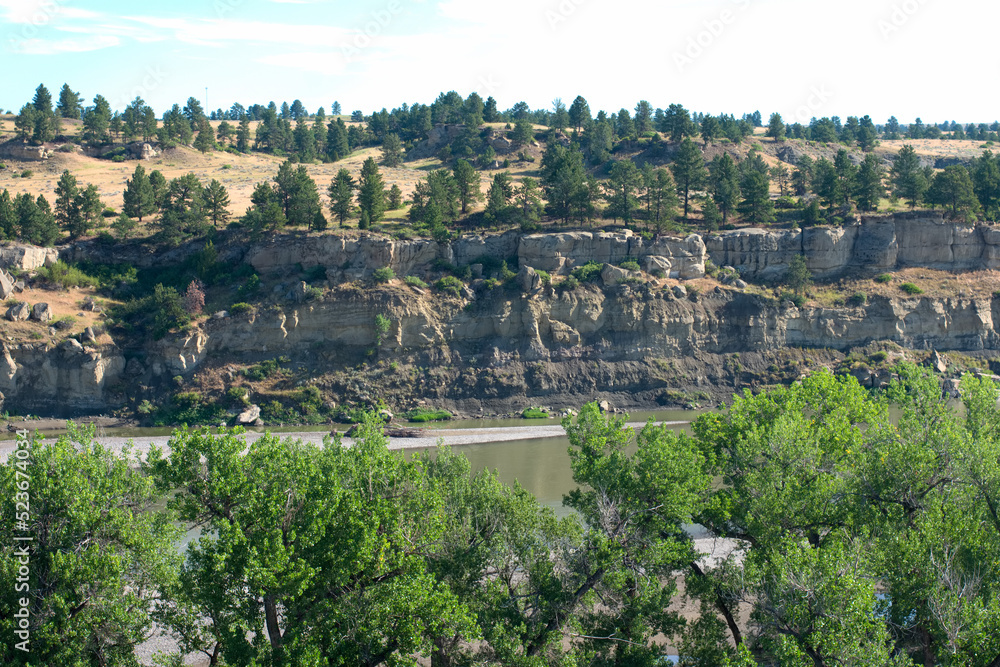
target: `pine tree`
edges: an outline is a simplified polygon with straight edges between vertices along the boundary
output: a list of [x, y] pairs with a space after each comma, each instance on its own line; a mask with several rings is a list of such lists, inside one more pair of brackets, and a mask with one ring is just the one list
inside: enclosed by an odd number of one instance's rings
[[214, 132], [208, 120], [204, 118], [199, 123], [199, 130], [194, 142], [194, 148], [204, 153], [214, 150], [216, 146]]
[[766, 136], [771, 138], [776, 142], [783, 142], [785, 139], [786, 129], [784, 121], [779, 113], [773, 113], [770, 117], [768, 128]]
[[102, 95], [96, 95], [93, 101], [95, 105], [87, 109], [84, 115], [84, 139], [95, 144], [102, 144], [110, 142], [109, 127], [112, 115], [109, 103]]
[[344, 226], [346, 221], [351, 215], [353, 209], [354, 193], [356, 186], [354, 180], [347, 169], [342, 168], [337, 173], [328, 190], [330, 201], [330, 211], [338, 220], [340, 225]]
[[80, 120], [81, 118], [83, 101], [79, 94], [71, 90], [68, 84], [64, 84], [60, 92], [57, 108], [60, 116], [63, 118]]
[[727, 221], [729, 214], [737, 208], [740, 198], [740, 182], [739, 171], [735, 162], [727, 152], [714, 158], [710, 166], [709, 188], [713, 201], [722, 215], [723, 224]]
[[480, 188], [480, 175], [472, 166], [469, 162], [463, 159], [459, 159], [456, 163], [454, 169], [454, 178], [458, 188], [460, 205], [462, 214], [467, 213], [469, 204], [482, 200], [482, 194]]
[[77, 227], [81, 212], [77, 209], [79, 190], [77, 180], [68, 170], [64, 170], [55, 189], [55, 218], [60, 227], [66, 230]]
[[740, 188], [742, 199], [738, 207], [741, 213], [747, 221], [756, 224], [774, 222], [773, 204], [770, 199], [770, 183], [767, 175], [756, 169], [747, 169], [741, 177]]
[[403, 147], [398, 135], [394, 133], [390, 133], [385, 136], [382, 145], [382, 164], [387, 167], [394, 168], [398, 167], [402, 164], [403, 158]]
[[141, 222], [143, 217], [155, 213], [158, 208], [156, 203], [154, 191], [149, 179], [146, 175], [143, 167], [140, 163], [136, 168], [131, 179], [126, 182], [126, 188], [123, 195], [124, 200], [123, 211], [130, 217], [137, 218]]
[[874, 153], [867, 153], [858, 174], [856, 196], [858, 208], [863, 211], [877, 211], [880, 200], [886, 195], [886, 189], [883, 182], [884, 172], [880, 159], [876, 157]]
[[678, 193], [683, 199], [684, 207], [683, 217], [687, 218], [689, 213], [689, 201], [691, 192], [702, 186], [707, 175], [702, 152], [689, 137], [685, 137], [682, 141], [671, 168], [677, 185]]
[[927, 198], [931, 203], [951, 208], [952, 217], [969, 219], [981, 210], [979, 202], [975, 195], [972, 181], [966, 168], [961, 165], [953, 165], [948, 167], [942, 172], [936, 174], [927, 192]]
[[248, 116], [244, 116], [240, 121], [239, 128], [237, 132], [237, 138], [236, 147], [239, 152], [246, 153], [250, 151], [250, 125]]
[[639, 203], [634, 193], [643, 185], [643, 176], [632, 160], [617, 160], [611, 167], [608, 180], [604, 187], [605, 189], [604, 197], [608, 204], [606, 212], [611, 215], [614, 220], [622, 219], [626, 224], [632, 222], [633, 212]]
[[230, 201], [227, 190], [218, 180], [213, 179], [205, 189], [204, 194], [205, 212], [213, 226], [225, 225], [231, 217], [228, 208]]
[[911, 209], [923, 200], [929, 184], [921, 168], [919, 159], [913, 146], [909, 144], [905, 144], [896, 156], [890, 173], [892, 184], [893, 195], [907, 200]]
[[363, 164], [358, 189], [358, 197], [359, 205], [363, 215], [366, 214], [370, 223], [381, 221], [385, 211], [385, 203], [384, 182], [374, 159], [369, 156]]

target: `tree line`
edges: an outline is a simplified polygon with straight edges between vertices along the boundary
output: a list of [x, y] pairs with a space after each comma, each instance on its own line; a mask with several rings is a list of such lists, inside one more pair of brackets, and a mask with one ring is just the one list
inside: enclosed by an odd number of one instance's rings
[[[168, 454], [154, 448], [144, 460], [115, 455], [77, 429], [53, 443], [30, 440], [27, 461], [12, 455], [0, 467], [0, 505], [13, 517], [19, 471], [30, 480], [30, 510], [20, 530], [34, 536], [29, 567], [31, 655], [0, 643], [3, 664], [133, 665], [135, 646], [151, 635], [154, 621], [178, 641], [181, 653], [196, 653], [213, 665], [394, 665], [428, 657], [432, 665], [658, 665], [672, 644], [683, 666], [994, 665], [1000, 660], [1000, 519], [1000, 415], [994, 381], [967, 376], [961, 383], [962, 411], [943, 401], [937, 377], [904, 363], [886, 392], [867, 392], [852, 378], [820, 372], [784, 388], [736, 397], [729, 408], [699, 417], [689, 435], [651, 424], [636, 431], [591, 404], [564, 421], [575, 488], [563, 498], [570, 513], [561, 519], [521, 487], [501, 483], [493, 471], [472, 472], [468, 460], [445, 449], [409, 457], [388, 451], [380, 420], [369, 414], [353, 446], [344, 448], [336, 437], [318, 446], [267, 435], [248, 445], [239, 432], [179, 431], [171, 437]], [[713, 561], [703, 560], [685, 527], [695, 522], [736, 548]], [[15, 521], [0, 523], [0, 573], [10, 583], [19, 565], [14, 551]], [[11, 637], [17, 596], [12, 585], [0, 588], [0, 631]], [[203, 529], [180, 555], [174, 546], [183, 528]], [[697, 611], [678, 614], [680, 584]]]

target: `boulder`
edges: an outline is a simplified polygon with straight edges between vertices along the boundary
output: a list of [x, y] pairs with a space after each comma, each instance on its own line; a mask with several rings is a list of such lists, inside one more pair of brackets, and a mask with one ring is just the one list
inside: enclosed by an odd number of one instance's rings
[[4, 271], [0, 269], [0, 299], [7, 299], [14, 293], [15, 287], [13, 279]]
[[934, 350], [925, 362], [924, 365], [938, 373], [944, 373], [948, 370], [948, 365], [942, 356], [935, 350]]
[[605, 264], [601, 272], [602, 281], [607, 286], [612, 286], [617, 285], [628, 280], [637, 278], [641, 279], [641, 272], [627, 270], [620, 267], [609, 264]]
[[668, 258], [656, 255], [649, 255], [644, 258], [643, 265], [646, 272], [653, 274], [660, 272], [665, 276], [669, 276], [672, 270], [672, 263]]
[[245, 425], [254, 425], [260, 417], [261, 410], [259, 406], [255, 405], [251, 405], [237, 417], [237, 423]]
[[43, 302], [33, 305], [31, 312], [30, 319], [39, 322], [47, 322], [52, 320], [54, 316], [49, 304]]
[[541, 286], [541, 278], [535, 270], [531, 266], [523, 265], [516, 276], [517, 283], [525, 293], [530, 293], [538, 290]]
[[31, 314], [31, 309], [27, 303], [19, 303], [8, 308], [5, 316], [7, 320], [14, 322], [28, 320]]

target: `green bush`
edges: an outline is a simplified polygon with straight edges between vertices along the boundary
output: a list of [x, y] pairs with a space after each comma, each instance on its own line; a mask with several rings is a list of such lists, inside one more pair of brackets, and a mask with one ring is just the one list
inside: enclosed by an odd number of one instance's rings
[[847, 299], [847, 303], [852, 306], [861, 306], [866, 304], [868, 298], [866, 293], [862, 292], [857, 292], [851, 296]]
[[416, 422], [420, 423], [434, 421], [446, 421], [452, 419], [453, 415], [449, 411], [442, 409], [430, 409], [429, 408], [415, 408], [403, 414], [404, 419], [411, 422]]
[[444, 293], [451, 294], [456, 297], [460, 297], [462, 288], [465, 286], [460, 280], [452, 276], [446, 276], [435, 282], [435, 288]]
[[521, 417], [524, 419], [549, 419], [549, 414], [545, 411], [539, 408], [526, 408], [522, 413]]
[[279, 360], [275, 359], [271, 359], [262, 362], [253, 366], [243, 369], [242, 374], [248, 379], [252, 381], [262, 381], [267, 379], [282, 372], [279, 364]]
[[571, 276], [575, 278], [582, 283], [596, 281], [600, 276], [602, 268], [602, 264], [591, 261], [581, 266], [576, 268], [571, 272]]
[[923, 289], [912, 283], [908, 282], [900, 285], [900, 289], [909, 295], [919, 295], [924, 293]]
[[237, 316], [249, 313], [253, 311], [255, 307], [250, 304], [243, 302], [239, 302], [232, 305], [229, 309], [229, 314], [233, 316]]
[[571, 275], [563, 280], [558, 286], [560, 289], [565, 290], [571, 291], [576, 289], [580, 286], [580, 282], [575, 276]]
[[418, 277], [414, 276], [406, 276], [404, 279], [404, 283], [410, 286], [424, 289], [428, 288], [428, 284], [424, 281]]
[[882, 284], [886, 284], [892, 281], [892, 274], [884, 273], [879, 275], [874, 278], [875, 282]]
[[48, 283], [61, 286], [65, 288], [76, 287], [95, 287], [99, 284], [97, 279], [86, 274], [75, 266], [71, 266], [61, 261], [57, 261], [49, 266], [40, 268], [37, 273], [37, 276]]
[[639, 263], [635, 260], [630, 259], [624, 261], [619, 264], [620, 268], [631, 271], [640, 271], [641, 269]]
[[375, 270], [373, 273], [373, 278], [376, 283], [381, 284], [387, 283], [397, 277], [391, 267], [383, 267]]

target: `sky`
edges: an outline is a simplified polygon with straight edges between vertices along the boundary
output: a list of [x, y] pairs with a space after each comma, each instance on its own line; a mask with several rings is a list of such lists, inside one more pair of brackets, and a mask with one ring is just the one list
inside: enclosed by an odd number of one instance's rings
[[90, 102], [100, 92], [119, 110], [138, 95], [160, 115], [172, 105], [196, 96], [207, 109], [300, 99], [310, 112], [339, 100], [345, 113], [432, 102], [442, 90], [493, 96], [504, 110], [523, 100], [532, 108], [550, 108], [555, 97], [569, 105], [578, 94], [586, 98], [592, 110], [633, 109], [641, 98], [662, 109], [674, 102], [707, 113], [779, 112], [788, 123], [823, 116], [869, 115], [879, 124], [894, 114], [901, 122], [924, 121], [991, 122], [1000, 118], [992, 86], [1000, 59], [994, 48], [1000, 5], [969, 0], [845, 0], [834, 2], [807, 0], [523, 0], [173, 0], [153, 3], [130, 0], [0, 0], [0, 40], [3, 63], [0, 78], [0, 108], [18, 110], [42, 82], [56, 95], [64, 82]]

